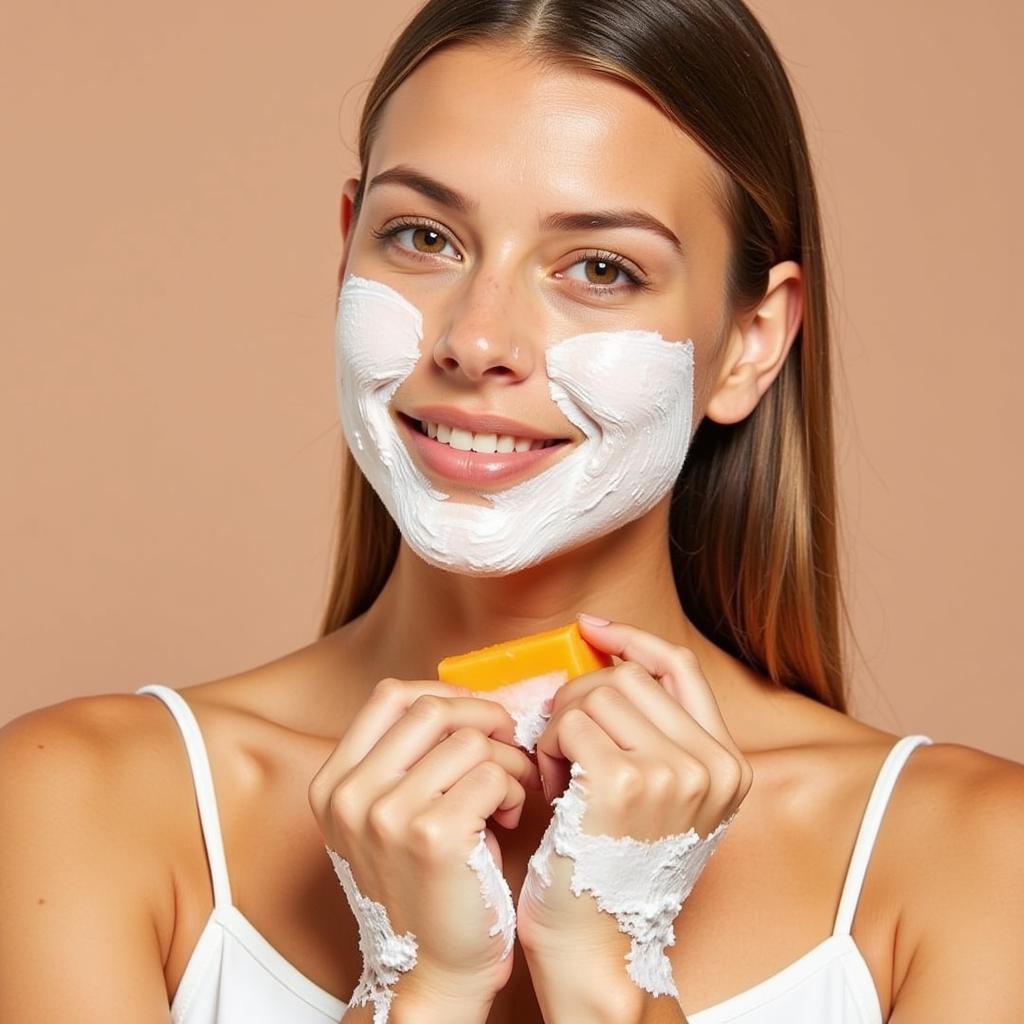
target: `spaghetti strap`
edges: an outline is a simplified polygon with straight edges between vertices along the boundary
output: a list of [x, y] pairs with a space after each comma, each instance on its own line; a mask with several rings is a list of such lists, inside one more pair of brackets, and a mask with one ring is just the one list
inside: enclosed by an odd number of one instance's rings
[[929, 737], [922, 735], [910, 735], [902, 738], [894, 744], [879, 771], [865, 810], [851, 857], [833, 929], [833, 936], [849, 935], [872, 851], [884, 813], [901, 770], [912, 752], [918, 746], [933, 743]]
[[151, 684], [138, 689], [136, 694], [150, 694], [160, 699], [168, 708], [175, 719], [183, 737], [192, 773], [202, 832], [210, 870], [215, 907], [229, 907], [232, 899], [216, 799], [208, 756], [199, 726], [194, 714], [185, 699], [176, 691], [160, 684]]

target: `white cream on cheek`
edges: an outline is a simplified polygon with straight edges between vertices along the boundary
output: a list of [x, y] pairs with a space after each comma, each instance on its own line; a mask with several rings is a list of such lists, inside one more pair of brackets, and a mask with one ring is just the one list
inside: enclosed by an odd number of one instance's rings
[[473, 505], [448, 499], [416, 466], [389, 412], [391, 398], [422, 357], [423, 321], [421, 313], [395, 290], [380, 282], [349, 275], [340, 291], [336, 329], [337, 392], [344, 431], [354, 458], [412, 548], [429, 564], [466, 575], [497, 576], [516, 572], [603, 535], [645, 514], [671, 490], [688, 450], [693, 404], [693, 341], [667, 342], [658, 332], [638, 330], [581, 333], [548, 346], [544, 352], [551, 400], [586, 437], [575, 449], [533, 477], [498, 492], [478, 492], [487, 505]]

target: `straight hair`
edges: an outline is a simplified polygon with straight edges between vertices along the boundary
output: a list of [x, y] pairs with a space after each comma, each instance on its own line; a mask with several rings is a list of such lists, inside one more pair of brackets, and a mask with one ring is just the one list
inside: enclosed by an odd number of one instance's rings
[[[748, 417], [726, 426], [704, 418], [697, 428], [671, 498], [668, 541], [675, 584], [685, 613], [705, 637], [775, 683], [846, 712], [842, 622], [849, 624], [838, 572], [837, 511], [826, 270], [818, 203], [806, 139], [797, 103], [779, 55], [756, 18], [740, 0], [639, 0], [613, 5], [593, 0], [430, 0], [414, 15], [388, 51], [368, 93], [359, 126], [360, 183], [353, 205], [358, 218], [370, 153], [387, 99], [426, 56], [455, 44], [514, 45], [536, 60], [591, 70], [638, 86], [716, 161], [722, 173], [721, 204], [731, 243], [724, 298], [727, 310], [753, 310], [765, 296], [771, 266], [792, 259], [801, 265], [804, 287], [803, 321], [781, 371]], [[395, 564], [400, 540], [398, 528], [345, 447], [343, 454], [340, 513], [331, 589], [319, 631], [322, 637], [362, 614], [374, 603]]]

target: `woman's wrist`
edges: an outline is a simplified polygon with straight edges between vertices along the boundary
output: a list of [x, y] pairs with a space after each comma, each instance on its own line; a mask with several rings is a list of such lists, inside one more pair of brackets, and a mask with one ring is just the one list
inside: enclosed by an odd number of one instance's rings
[[629, 1024], [640, 1019], [637, 1014], [646, 994], [639, 990], [628, 977], [624, 959], [611, 963], [609, 957], [567, 953], [563, 948], [555, 952], [534, 949], [524, 951], [536, 997], [546, 1024]]
[[392, 1004], [389, 1016], [389, 1024], [485, 1024], [490, 1013], [491, 1001], [483, 1002], [471, 1000], [453, 1000], [440, 997], [415, 994], [402, 994], [396, 996]]
[[[490, 1004], [475, 1004], [465, 1001], [447, 1001], [435, 996], [431, 997], [411, 993], [395, 996], [389, 1009], [388, 1018], [389, 1024], [485, 1024], [490, 1011]], [[371, 1001], [359, 1006], [351, 1006], [344, 1015], [345, 1024], [372, 1024], [374, 1016], [374, 1006]]]
[[395, 988], [388, 1024], [485, 1024], [496, 994], [474, 989], [466, 979], [426, 977], [425, 973], [419, 974], [414, 970], [401, 978]]

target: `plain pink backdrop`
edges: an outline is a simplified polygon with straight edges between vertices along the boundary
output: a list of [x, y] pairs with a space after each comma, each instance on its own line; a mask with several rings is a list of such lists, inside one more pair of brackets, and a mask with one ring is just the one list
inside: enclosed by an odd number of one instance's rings
[[[385, 0], [355, 14], [351, 3], [188, 1], [156, 9], [120, 0], [86, 6], [44, 1], [9, 8], [0, 47], [3, 130], [0, 295], [2, 481], [0, 607], [4, 668], [0, 720], [73, 695], [133, 689], [149, 681], [180, 687], [240, 670], [311, 642], [326, 593], [342, 437], [335, 406], [332, 355], [340, 184], [354, 172], [355, 115], [376, 64], [416, 4]], [[1024, 703], [1016, 647], [1021, 629], [1021, 427], [1016, 411], [1024, 358], [1016, 309], [1022, 233], [1019, 48], [1024, 20], [1017, 2], [917, 3], [774, 0], [753, 5], [784, 57], [800, 99], [817, 168], [833, 276], [844, 546], [858, 649], [851, 660], [855, 714], [898, 733], [921, 732], [1024, 760]]]

